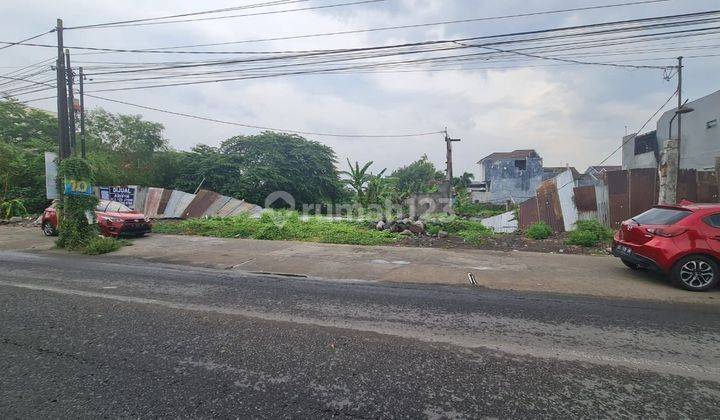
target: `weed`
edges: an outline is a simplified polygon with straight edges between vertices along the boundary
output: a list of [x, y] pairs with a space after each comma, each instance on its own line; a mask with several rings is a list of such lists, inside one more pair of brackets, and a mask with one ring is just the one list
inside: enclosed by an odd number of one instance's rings
[[526, 229], [525, 235], [529, 238], [537, 240], [542, 240], [546, 239], [552, 235], [552, 230], [548, 224], [542, 221], [540, 221], [533, 224]]
[[118, 250], [123, 246], [130, 245], [130, 242], [109, 237], [96, 236], [88, 241], [87, 245], [80, 249], [81, 253], [89, 255], [96, 255], [108, 253]]

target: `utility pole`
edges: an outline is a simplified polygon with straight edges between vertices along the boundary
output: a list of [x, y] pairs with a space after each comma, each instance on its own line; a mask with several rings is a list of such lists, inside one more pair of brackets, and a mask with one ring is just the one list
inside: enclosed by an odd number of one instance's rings
[[69, 157], [70, 153], [69, 147], [68, 126], [67, 128], [68, 116], [67, 96], [66, 87], [66, 78], [64, 61], [63, 40], [63, 23], [62, 19], [57, 19], [56, 31], [57, 33], [57, 57], [56, 66], [57, 78], [56, 82], [57, 88], [57, 109], [58, 117], [59, 139], [58, 137], [59, 160]]
[[452, 159], [452, 142], [458, 142], [462, 139], [454, 139], [449, 137], [446, 127], [444, 131], [445, 136], [446, 148], [446, 169], [447, 179], [452, 187], [453, 176]]
[[75, 115], [74, 88], [73, 90], [74, 78], [74, 73], [72, 69], [69, 50], [65, 49], [65, 60], [68, 96], [68, 115], [70, 139], [70, 153], [75, 155], [76, 147], [76, 138]]
[[79, 84], [80, 106], [80, 130], [81, 152], [81, 156], [83, 159], [86, 158], [85, 129], [84, 94], [84, 78], [83, 67], [79, 67]]
[[[683, 106], [682, 97], [682, 79], [683, 63], [682, 65], [683, 57], [681, 56], [677, 58], [678, 62], [677, 72], [678, 76], [678, 85], [677, 89], [678, 103], [677, 112], [678, 110], [677, 119], [677, 127], [678, 131], [677, 140], [677, 168], [678, 174], [680, 170], [681, 154], [681, 140], [682, 118], [682, 113], [679, 112]], [[679, 176], [677, 181], [679, 183]]]

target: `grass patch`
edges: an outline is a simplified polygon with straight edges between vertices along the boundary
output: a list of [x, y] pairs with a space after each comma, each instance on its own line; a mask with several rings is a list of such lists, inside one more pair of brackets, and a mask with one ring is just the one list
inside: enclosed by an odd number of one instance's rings
[[613, 236], [613, 231], [605, 227], [596, 220], [586, 220], [576, 222], [576, 230], [569, 232], [568, 238], [566, 243], [570, 245], [577, 245], [585, 247], [594, 247], [609, 242]]
[[442, 216], [430, 219], [426, 219], [426, 231], [430, 234], [435, 235], [441, 230], [446, 232], [450, 235], [461, 237], [466, 242], [475, 245], [479, 245], [486, 238], [493, 235], [492, 229], [486, 227], [478, 221], [464, 219], [453, 216]]
[[552, 230], [548, 224], [542, 221], [540, 221], [531, 225], [526, 229], [525, 236], [531, 239], [540, 240], [546, 239], [552, 235]]
[[115, 238], [96, 236], [89, 240], [89, 241], [85, 247], [79, 249], [81, 253], [89, 255], [98, 255], [113, 252], [124, 246], [132, 245], [129, 241]]
[[339, 221], [313, 217], [306, 220], [301, 220], [298, 213], [289, 211], [265, 211], [259, 219], [244, 215], [225, 218], [212, 218], [190, 219], [179, 222], [157, 222], [153, 227], [153, 232], [160, 233], [192, 235], [233, 238], [242, 238], [272, 240], [292, 240], [310, 242], [365, 245], [380, 245], [400, 242], [401, 236], [395, 233], [374, 230], [365, 223], [350, 221]]

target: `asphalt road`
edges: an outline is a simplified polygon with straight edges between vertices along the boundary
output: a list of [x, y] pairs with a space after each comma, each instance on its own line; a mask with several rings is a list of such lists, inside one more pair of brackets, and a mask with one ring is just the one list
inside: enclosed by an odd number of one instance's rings
[[718, 417], [720, 412], [720, 308], [716, 305], [675, 305], [542, 294], [501, 292], [479, 288], [317, 280], [254, 275], [132, 261], [0, 252], [0, 417], [283, 417], [306, 418], [345, 417], [628, 417]]

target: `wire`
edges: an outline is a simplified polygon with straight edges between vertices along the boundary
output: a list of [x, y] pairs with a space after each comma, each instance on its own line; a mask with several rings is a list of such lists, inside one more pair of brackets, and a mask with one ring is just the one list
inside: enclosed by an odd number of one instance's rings
[[22, 40], [21, 41], [11, 42], [3, 42], [3, 44], [7, 44], [7, 45], [0, 47], [0, 51], [1, 50], [12, 47], [12, 46], [17, 45], [23, 44], [28, 41], [33, 40], [40, 37], [53, 32], [55, 31], [55, 29], [51, 29], [51, 30], [33, 36]]
[[349, 134], [343, 134], [305, 131], [283, 129], [233, 122], [189, 114], [157, 108], [99, 96], [85, 93], [86, 96], [98, 99], [121, 104], [178, 116], [180, 116], [218, 123], [256, 129], [276, 131], [289, 133], [330, 137], [367, 138], [400, 138], [417, 137], [441, 134], [445, 131], [438, 131], [417, 133], [405, 134], [371, 135]]
[[666, 2], [671, 0], [647, 0], [640, 1], [593, 6], [551, 10], [518, 14], [444, 21], [425, 23], [363, 29], [298, 35], [281, 37], [268, 38], [223, 42], [162, 47], [148, 48], [142, 50], [157, 50], [204, 47], [236, 44], [299, 39], [308, 38], [362, 33], [415, 28], [427, 27], [452, 24], [497, 20], [553, 14], [621, 7], [653, 3]]
[[[653, 113], [637, 131], [622, 142], [620, 146], [613, 150], [610, 154], [597, 164], [592, 166], [601, 166], [608, 160], [616, 153], [623, 148], [624, 145], [630, 141], [635, 139], [640, 132], [664, 109], [667, 105], [678, 93], [678, 89], [676, 89], [670, 97]], [[559, 190], [568, 185], [574, 182], [574, 180], [568, 182], [557, 188]]]
[[514, 50], [505, 50], [492, 47], [488, 47], [478, 46], [478, 47], [506, 53], [511, 53], [534, 58], [571, 63], [575, 64], [607, 66], [623, 68], [642, 69], [669, 69], [676, 66], [651, 66], [643, 65], [619, 64], [615, 63], [593, 62], [582, 61], [570, 59], [565, 59], [561, 58], [544, 56], [516, 51]]
[[164, 24], [181, 23], [236, 18], [286, 13], [322, 9], [335, 8], [339, 7], [372, 3], [387, 1], [385, 0], [359, 0], [350, 2], [300, 8], [261, 12], [234, 15], [188, 19], [157, 22], [132, 23], [126, 24], [96, 26], [72, 27], [67, 29], [76, 29], [93, 28], [97, 29], [136, 26], [144, 26]]
[[310, 0], [277, 0], [268, 2], [218, 9], [187, 13], [150, 18], [145, 18], [121, 21], [110, 22], [97, 24], [82, 25], [63, 28], [68, 30], [77, 29], [85, 29], [116, 25], [150, 21], [155, 20], [169, 19], [183, 17], [224, 12], [254, 8], [265, 7], [285, 4], [290, 3], [306, 2]]

